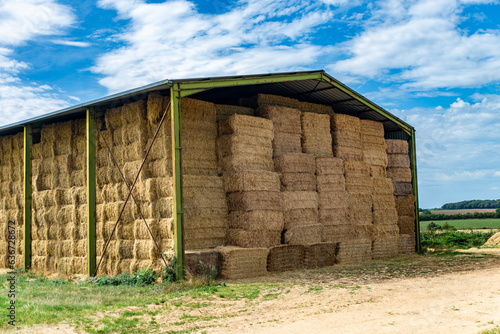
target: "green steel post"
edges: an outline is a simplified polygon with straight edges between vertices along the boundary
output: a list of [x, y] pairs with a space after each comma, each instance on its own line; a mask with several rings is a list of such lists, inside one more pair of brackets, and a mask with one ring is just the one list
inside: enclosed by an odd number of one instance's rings
[[420, 252], [421, 250], [420, 229], [419, 212], [418, 194], [417, 173], [416, 147], [415, 129], [412, 129], [410, 147], [410, 156], [412, 176], [412, 181], [413, 191], [415, 198], [415, 221], [416, 243], [416, 252]]
[[31, 124], [24, 125], [24, 195], [23, 235], [23, 267], [25, 271], [31, 268], [31, 234], [32, 212], [32, 156], [31, 152], [32, 146], [32, 128]]
[[88, 276], [92, 276], [94, 274], [96, 267], [96, 166], [95, 162], [96, 152], [95, 129], [95, 125], [93, 120], [95, 116], [93, 107], [86, 110], [86, 125], [87, 171], [87, 261], [88, 267], [87, 265]]
[[171, 88], [171, 116], [172, 136], [173, 170], [174, 192], [174, 248], [176, 259], [176, 266], [175, 268], [177, 280], [182, 280], [184, 276], [184, 225], [183, 202], [183, 180], [182, 157], [181, 126], [181, 98], [179, 86], [177, 85]]

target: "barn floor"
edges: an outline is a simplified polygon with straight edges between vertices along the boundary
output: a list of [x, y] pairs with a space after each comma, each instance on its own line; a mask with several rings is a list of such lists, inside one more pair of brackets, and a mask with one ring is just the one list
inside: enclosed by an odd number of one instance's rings
[[[446, 255], [410, 256], [401, 256], [395, 259], [374, 261], [363, 265], [342, 265], [312, 270], [305, 270], [268, 275], [250, 283], [242, 280], [226, 281], [227, 285], [207, 293], [184, 293], [159, 305], [140, 305], [100, 312], [87, 318], [107, 334], [105, 322], [127, 313], [138, 316], [140, 327], [132, 332], [187, 333], [404, 333], [477, 333], [500, 326], [500, 256], [455, 253]], [[26, 328], [21, 333], [79, 333], [78, 329], [66, 324], [55, 326], [41, 326]]]

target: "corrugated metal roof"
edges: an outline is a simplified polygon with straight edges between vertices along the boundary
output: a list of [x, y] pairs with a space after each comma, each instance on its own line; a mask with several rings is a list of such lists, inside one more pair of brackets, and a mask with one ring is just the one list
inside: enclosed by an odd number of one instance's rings
[[[388, 112], [336, 80], [322, 71], [308, 71], [302, 72], [268, 74], [194, 79], [166, 80], [102, 98], [12, 124], [0, 127], [0, 134], [20, 130], [24, 125], [57, 121], [63, 118], [72, 117], [80, 117], [88, 107], [105, 108], [145, 98], [150, 91], [161, 90], [167, 90], [176, 85], [182, 89], [183, 85], [187, 85], [194, 90], [198, 84], [203, 90], [197, 92], [189, 97], [217, 103], [227, 103], [241, 98], [250, 97], [260, 93], [278, 95], [297, 99], [301, 101], [321, 104], [331, 106], [335, 112], [352, 115], [364, 119], [369, 119], [383, 122], [386, 132], [402, 132], [396, 136], [409, 138], [404, 130], [412, 129], [412, 127]], [[313, 77], [308, 79], [294, 79], [302, 76]]]

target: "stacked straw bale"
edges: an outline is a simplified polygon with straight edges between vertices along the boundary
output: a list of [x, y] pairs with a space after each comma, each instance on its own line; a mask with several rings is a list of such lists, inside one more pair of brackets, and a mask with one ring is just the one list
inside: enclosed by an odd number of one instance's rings
[[33, 157], [32, 163], [33, 171], [33, 191], [32, 198], [33, 210], [32, 235], [32, 268], [36, 270], [44, 270], [66, 274], [85, 274], [87, 265], [86, 224], [86, 170], [85, 159], [86, 155], [85, 124], [83, 119], [50, 124], [42, 127], [40, 134], [40, 142], [35, 142], [32, 149]]
[[15, 268], [21, 268], [23, 264], [22, 258], [23, 222], [23, 145], [23, 132], [18, 134], [5, 136], [0, 137], [0, 228], [2, 232], [0, 235], [0, 268], [10, 268], [10, 263], [8, 263], [9, 249], [9, 221], [14, 221], [16, 246], [15, 249]]
[[408, 142], [404, 140], [386, 140], [387, 144], [388, 161], [387, 174], [392, 179], [397, 208], [400, 243], [400, 252], [404, 253], [413, 252], [415, 244], [415, 198], [413, 194], [412, 177], [410, 165], [409, 150]]
[[382, 123], [370, 120], [360, 120], [361, 130], [361, 137], [363, 152], [363, 161], [370, 166], [370, 175], [373, 177], [386, 177], [386, 170], [388, 162], [387, 153], [387, 146], [384, 137], [384, 129]]
[[301, 111], [297, 109], [275, 105], [271, 106], [267, 106], [259, 107], [256, 111], [256, 115], [271, 120], [274, 127], [273, 150], [274, 157], [277, 157], [285, 153], [302, 153], [301, 138], [302, 138], [301, 121]]
[[311, 112], [302, 113], [301, 121], [302, 129], [302, 149], [304, 153], [308, 153], [317, 156], [333, 157], [332, 144], [332, 137], [330, 131], [330, 115], [319, 114]]
[[371, 249], [372, 243], [370, 239], [357, 239], [353, 240], [344, 241], [340, 242], [337, 249], [336, 259], [336, 263], [345, 264], [352, 263], [356, 263], [368, 261], [372, 260], [372, 253]]
[[243, 98], [239, 99], [239, 105], [256, 109], [260, 107], [271, 106], [280, 106], [297, 109], [301, 106], [301, 102], [295, 99], [280, 96], [265, 94], [258, 94], [248, 98]]
[[374, 226], [372, 251], [373, 253], [373, 258], [387, 258], [395, 256], [398, 254], [399, 244], [399, 239], [398, 218], [391, 179], [385, 178], [372, 178], [373, 190], [373, 195], [372, 199], [373, 207], [373, 220]]
[[297, 106], [294, 108], [296, 108], [305, 113], [311, 113], [322, 114], [333, 115], [334, 113], [332, 107], [324, 105], [307, 102], [299, 102]]
[[319, 202], [319, 221], [323, 228], [323, 233], [322, 240], [326, 242], [337, 242], [354, 239], [354, 230], [349, 217], [349, 195], [346, 189], [344, 170], [344, 165], [342, 159], [338, 158], [316, 157], [316, 166], [317, 188]]
[[246, 278], [264, 275], [267, 273], [267, 259], [269, 251], [267, 248], [244, 248], [228, 246], [226, 247], [218, 247], [216, 250], [220, 252], [222, 259], [222, 263], [221, 276], [225, 278], [231, 279]]
[[331, 128], [333, 140], [333, 150], [334, 156], [347, 160], [354, 160], [359, 161], [363, 160], [363, 154], [361, 136], [361, 126], [359, 118], [352, 116], [341, 114], [333, 114], [331, 117]]
[[279, 173], [281, 184], [281, 191], [316, 191], [315, 163], [315, 159], [313, 155], [302, 153], [286, 153], [274, 159], [275, 170]]
[[255, 112], [253, 108], [244, 107], [231, 105], [216, 105], [216, 120], [219, 121], [224, 120], [228, 118], [234, 114], [238, 114], [250, 116], [254, 116], [254, 112]]
[[219, 123], [218, 156], [223, 161], [222, 166], [224, 182], [224, 189], [226, 193], [229, 213], [229, 220], [228, 243], [235, 246], [250, 248], [268, 247], [280, 244], [281, 234], [283, 227], [283, 214], [281, 208], [280, 183], [279, 175], [273, 171], [272, 151], [273, 125], [270, 120], [243, 115], [234, 115]]
[[316, 268], [334, 265], [335, 261], [335, 255], [336, 251], [337, 243], [318, 243], [304, 246], [304, 268]]
[[305, 249], [303, 245], [278, 245], [280, 246], [270, 247], [267, 262], [267, 270], [271, 272], [278, 272], [294, 270], [303, 268], [304, 254]]
[[210, 275], [215, 271], [215, 277], [219, 277], [221, 273], [222, 265], [222, 258], [220, 252], [214, 249], [203, 249], [201, 250], [189, 250], [185, 252], [185, 269], [188, 275], [206, 277]]

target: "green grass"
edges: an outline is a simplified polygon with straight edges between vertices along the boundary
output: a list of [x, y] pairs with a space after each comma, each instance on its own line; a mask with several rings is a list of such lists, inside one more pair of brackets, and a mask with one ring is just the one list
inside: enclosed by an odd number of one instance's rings
[[[457, 229], [496, 229], [500, 229], [500, 219], [467, 219], [463, 220], [453, 220], [433, 221], [438, 225], [442, 225], [447, 222], [448, 224], [453, 226]], [[428, 225], [432, 221], [421, 221], [420, 224], [421, 230], [426, 230]]]
[[500, 334], [500, 328], [498, 325], [497, 327], [490, 330], [488, 330], [480, 332], [480, 334]]
[[478, 232], [471, 232], [471, 233], [456, 231], [432, 232], [427, 231], [422, 233], [421, 234], [421, 242], [423, 249], [431, 248], [440, 249], [450, 249], [454, 248], [467, 249], [473, 247], [481, 247], [493, 234], [493, 232], [486, 233]]

